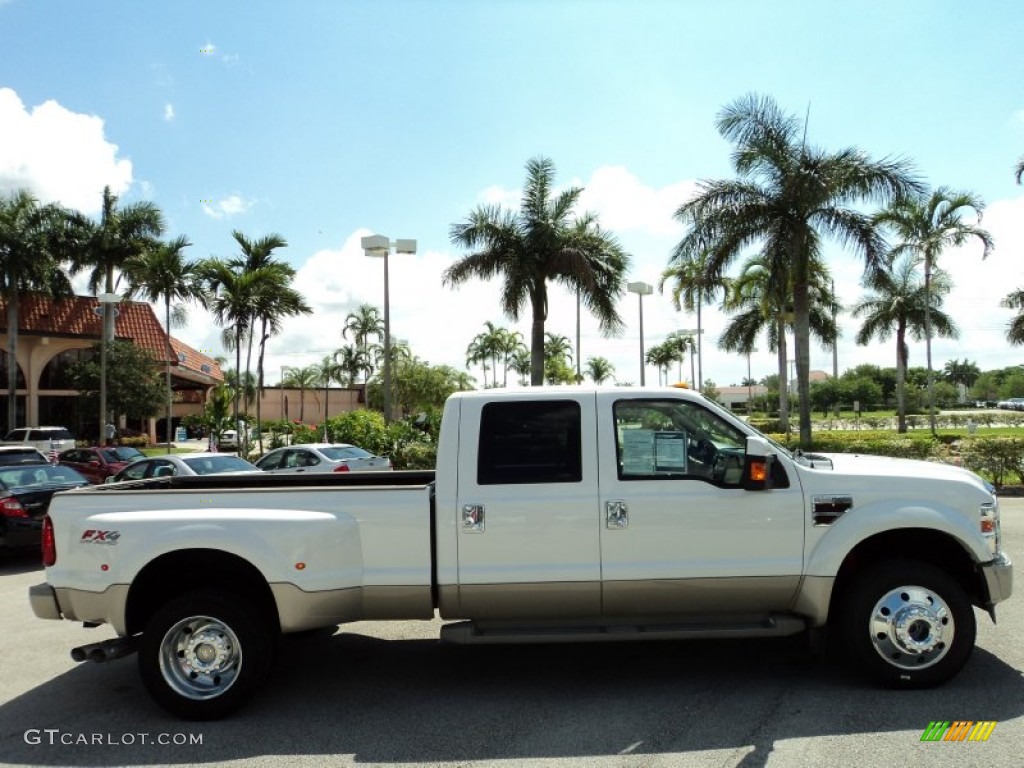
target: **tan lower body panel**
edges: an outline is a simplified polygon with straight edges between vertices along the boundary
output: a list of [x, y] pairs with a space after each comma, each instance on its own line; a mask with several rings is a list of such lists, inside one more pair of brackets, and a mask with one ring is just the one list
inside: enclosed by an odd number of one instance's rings
[[451, 618], [490, 619], [555, 619], [599, 616], [601, 608], [601, 586], [599, 582], [549, 582], [537, 583], [462, 585], [458, 587], [458, 606]]
[[129, 585], [115, 584], [100, 593], [66, 588], [55, 588], [56, 599], [64, 618], [73, 621], [104, 623], [110, 624], [119, 636], [126, 632], [125, 614]]
[[642, 580], [636, 581], [605, 582], [603, 588], [603, 614], [608, 617], [705, 615], [783, 612], [791, 609], [800, 580], [800, 576], [774, 576], [770, 577], [738, 577]]
[[674, 617], [772, 613], [792, 610], [800, 576], [685, 579], [669, 579], [590, 583], [563, 582], [531, 584], [448, 585], [440, 588], [441, 616], [448, 619], [494, 620], [532, 620], [588, 618]]
[[282, 631], [291, 632], [362, 620], [415, 619], [431, 619], [434, 615], [430, 586], [373, 586], [311, 592], [304, 591], [292, 584], [279, 583], [269, 585], [276, 601]]
[[803, 580], [794, 607], [795, 612], [808, 618], [810, 625], [816, 627], [824, 625], [828, 619], [828, 613], [835, 581], [835, 577], [815, 576], [806, 576]]

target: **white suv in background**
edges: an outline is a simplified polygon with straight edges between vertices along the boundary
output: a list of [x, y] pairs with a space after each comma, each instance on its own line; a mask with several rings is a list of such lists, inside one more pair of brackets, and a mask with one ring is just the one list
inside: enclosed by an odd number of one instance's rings
[[43, 427], [29, 428], [12, 429], [5, 437], [2, 444], [31, 446], [46, 454], [53, 450], [60, 451], [75, 448], [75, 440], [67, 428], [61, 427]]

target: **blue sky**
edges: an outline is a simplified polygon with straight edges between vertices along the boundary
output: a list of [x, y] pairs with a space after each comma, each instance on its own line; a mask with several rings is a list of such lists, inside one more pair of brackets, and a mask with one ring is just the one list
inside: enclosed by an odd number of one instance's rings
[[[278, 231], [290, 244], [279, 254], [300, 270], [298, 284], [317, 309], [315, 317], [291, 321], [269, 347], [268, 381], [281, 366], [312, 364], [345, 342], [339, 333], [346, 313], [361, 303], [383, 304], [382, 264], [362, 256], [358, 237], [372, 232], [418, 240], [419, 254], [392, 258], [392, 332], [426, 360], [463, 367], [465, 347], [488, 319], [528, 334], [528, 316], [516, 324], [496, 312], [497, 287], [476, 281], [455, 292], [440, 285], [440, 272], [460, 254], [448, 241], [449, 227], [482, 201], [516, 204], [527, 158], [545, 154], [556, 162], [559, 183], [586, 187], [580, 208], [594, 210], [634, 257], [630, 278], [655, 283], [682, 231], [671, 215], [702, 179], [730, 177], [729, 146], [714, 130], [714, 116], [726, 104], [751, 91], [773, 96], [786, 111], [809, 119], [808, 141], [832, 149], [855, 144], [875, 157], [902, 156], [912, 160], [927, 183], [973, 190], [989, 204], [983, 222], [996, 238], [996, 253], [983, 263], [977, 247], [942, 254], [957, 287], [945, 306], [962, 328], [960, 341], [935, 341], [935, 363], [967, 357], [986, 369], [1011, 364], [1024, 356], [1006, 349], [1004, 330], [1010, 314], [997, 300], [1023, 282], [1024, 192], [1013, 180], [1013, 165], [1024, 152], [1024, 95], [1020, 83], [1024, 13], [1016, 2], [987, 2], [970, 8], [949, 2], [882, 3], [499, 0], [228, 2], [101, 2], [0, 0], [0, 194], [21, 186], [95, 216], [103, 184], [111, 184], [125, 202], [150, 199], [164, 211], [170, 235], [187, 234], [192, 258], [232, 255], [235, 227], [252, 237]], [[628, 295], [620, 308], [628, 327], [620, 339], [602, 339], [591, 319], [584, 319], [582, 357], [608, 356], [622, 381], [639, 381], [637, 299]], [[725, 318], [713, 311], [705, 318], [704, 373], [722, 386], [746, 376], [746, 360], [714, 348]], [[656, 294], [643, 304], [646, 345], [696, 321]], [[865, 362], [894, 365], [894, 342], [855, 347], [856, 321], [844, 316], [839, 369]], [[862, 295], [856, 258], [834, 246], [828, 251], [841, 301], [850, 305]], [[190, 325], [173, 333], [200, 349], [220, 353], [219, 334], [201, 310], [192, 310]], [[574, 337], [574, 303], [556, 291], [547, 330]], [[775, 371], [774, 357], [764, 348], [752, 358], [755, 378]], [[831, 370], [831, 354], [814, 347], [811, 366]], [[924, 365], [924, 345], [913, 345], [910, 364]]]

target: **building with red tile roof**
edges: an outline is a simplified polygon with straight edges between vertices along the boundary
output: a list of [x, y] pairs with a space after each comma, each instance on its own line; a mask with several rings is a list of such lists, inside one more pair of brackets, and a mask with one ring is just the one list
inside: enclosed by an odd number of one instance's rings
[[[82, 295], [57, 300], [40, 294], [24, 293], [19, 296], [18, 349], [18, 426], [48, 424], [66, 426], [81, 438], [98, 435], [98, 415], [80, 413], [77, 407], [78, 393], [69, 388], [60, 370], [101, 340], [100, 304], [95, 297]], [[144, 302], [123, 301], [116, 305], [118, 313], [115, 320], [114, 337], [149, 350], [162, 367], [170, 361], [173, 396], [172, 420], [176, 423], [185, 414], [200, 412], [210, 389], [224, 380], [223, 374], [216, 360], [171, 337], [170, 344], [150, 305]], [[3, 387], [0, 403], [0, 419], [6, 420], [8, 347], [6, 301], [0, 296], [0, 383]], [[139, 425], [121, 424], [149, 433], [152, 439], [166, 434], [158, 414]]]

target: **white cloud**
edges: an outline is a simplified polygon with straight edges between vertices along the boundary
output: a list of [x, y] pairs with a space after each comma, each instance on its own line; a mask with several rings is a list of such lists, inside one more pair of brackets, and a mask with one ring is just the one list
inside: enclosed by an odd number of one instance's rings
[[103, 121], [99, 116], [74, 113], [52, 100], [27, 110], [16, 92], [9, 88], [0, 88], [0, 193], [6, 193], [23, 187], [29, 189], [43, 202], [58, 202], [87, 214], [94, 214], [100, 210], [103, 187], [108, 184], [116, 195], [124, 192], [132, 183], [132, 164], [130, 160], [118, 157], [118, 146], [105, 139]]
[[173, 104], [167, 102], [164, 106], [163, 115], [163, 119], [168, 122], [173, 121], [175, 117], [175, 112]]
[[251, 208], [255, 201], [251, 200], [245, 200], [241, 196], [234, 194], [217, 201], [203, 201], [202, 208], [207, 215], [215, 219], [220, 219], [241, 214], [246, 212]]

